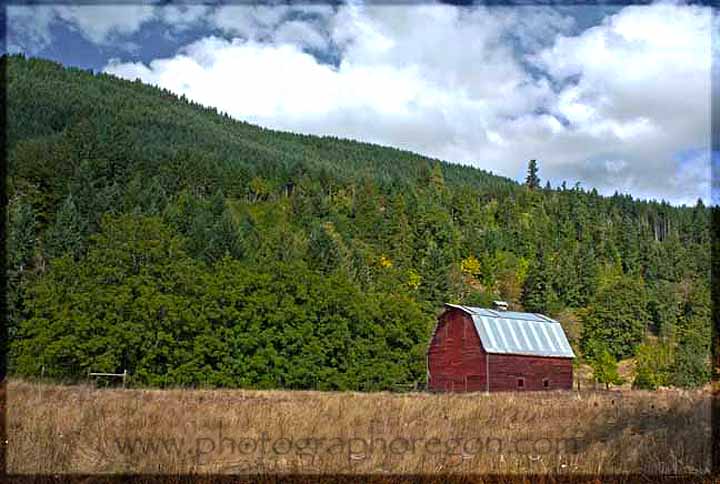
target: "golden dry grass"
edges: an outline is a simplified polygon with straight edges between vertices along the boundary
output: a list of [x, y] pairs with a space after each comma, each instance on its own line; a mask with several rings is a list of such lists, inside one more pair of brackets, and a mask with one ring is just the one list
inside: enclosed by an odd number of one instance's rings
[[710, 394], [706, 392], [582, 392], [482, 394], [441, 394], [337, 393], [297, 391], [96, 389], [89, 386], [62, 386], [14, 380], [7, 386], [8, 472], [15, 474], [116, 473], [382, 473], [605, 474], [609, 473], [698, 474], [710, 471]]

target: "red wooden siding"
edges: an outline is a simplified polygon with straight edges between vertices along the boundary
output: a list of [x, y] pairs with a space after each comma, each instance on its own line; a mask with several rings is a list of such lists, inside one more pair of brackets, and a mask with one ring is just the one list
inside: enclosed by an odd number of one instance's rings
[[429, 379], [428, 386], [430, 390], [439, 391], [484, 391], [486, 387], [486, 355], [471, 319], [461, 311], [455, 310], [449, 310], [442, 314], [429, 347], [428, 356]]
[[[489, 390], [485, 372], [488, 365], [490, 374], [489, 391], [529, 391], [563, 389], [572, 389], [572, 360], [568, 358], [544, 357], [486, 353], [476, 331], [471, 317], [459, 309], [448, 309], [440, 316], [428, 350], [428, 390], [435, 391], [469, 392]], [[518, 388], [518, 378], [524, 379], [523, 388]], [[543, 383], [547, 379], [547, 388]]]
[[[542, 357], [501, 354], [489, 354], [490, 381], [490, 391], [504, 391], [517, 390], [532, 391], [566, 389], [571, 389], [573, 380], [572, 367], [572, 360], [568, 358]], [[524, 378], [524, 388], [518, 388], [518, 378]], [[544, 387], [543, 380], [548, 379], [548, 386]]]

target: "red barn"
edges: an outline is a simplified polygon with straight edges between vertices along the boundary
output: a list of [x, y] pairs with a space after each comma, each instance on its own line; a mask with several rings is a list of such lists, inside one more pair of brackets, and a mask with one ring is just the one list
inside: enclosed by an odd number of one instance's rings
[[427, 353], [428, 390], [435, 391], [468, 392], [473, 391], [527, 391], [566, 389], [572, 389], [573, 373], [572, 366], [574, 355], [561, 325], [556, 321], [540, 314], [503, 311], [447, 304], [445, 310], [439, 317]]

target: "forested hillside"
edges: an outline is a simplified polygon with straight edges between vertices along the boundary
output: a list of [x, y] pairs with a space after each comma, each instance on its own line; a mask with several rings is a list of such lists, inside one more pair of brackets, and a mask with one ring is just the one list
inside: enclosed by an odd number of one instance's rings
[[637, 386], [700, 385], [709, 379], [710, 313], [710, 209], [634, 200], [629, 196], [604, 197], [577, 187], [543, 187], [534, 176], [524, 185], [477, 169], [444, 163], [400, 150], [334, 138], [297, 135], [258, 128], [150, 86], [61, 66], [47, 61], [8, 56], [8, 242], [10, 369], [14, 374], [72, 378], [94, 371], [129, 372], [138, 385], [199, 385], [371, 390], [425, 381], [425, 346], [443, 301], [485, 306], [495, 299], [508, 300], [515, 308], [552, 315], [562, 321], [577, 351], [603, 372], [618, 358], [638, 357]]

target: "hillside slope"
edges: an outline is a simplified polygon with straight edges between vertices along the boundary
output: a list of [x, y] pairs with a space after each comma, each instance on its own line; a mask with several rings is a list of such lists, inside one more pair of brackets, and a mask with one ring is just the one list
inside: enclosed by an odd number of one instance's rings
[[672, 353], [667, 367], [652, 369], [654, 377], [690, 385], [706, 380], [709, 342], [709, 210], [701, 205], [689, 208], [567, 188], [535, 190], [477, 169], [444, 163], [400, 150], [344, 140], [278, 132], [243, 123], [150, 86], [63, 67], [45, 60], [8, 57], [9, 244], [11, 371], [75, 379], [89, 370], [130, 371], [138, 384], [206, 384], [222, 386], [373, 389], [424, 381], [424, 350], [437, 310], [446, 300], [481, 305], [502, 297], [518, 308], [555, 315], [567, 326], [574, 343], [588, 358], [608, 351], [615, 359], [666, 349]]

